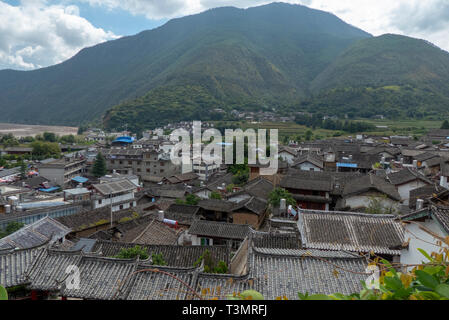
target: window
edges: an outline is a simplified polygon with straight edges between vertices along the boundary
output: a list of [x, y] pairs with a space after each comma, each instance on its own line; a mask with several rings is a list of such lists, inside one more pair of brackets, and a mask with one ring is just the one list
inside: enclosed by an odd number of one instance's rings
[[119, 208], [121, 210], [123, 210], [123, 205], [120, 205]]
[[161, 168], [160, 173], [163, 173], [164, 171], [164, 169], [162, 169]]
[[210, 239], [208, 238], [201, 238], [201, 246], [208, 246], [210, 243]]
[[102, 199], [100, 199], [99, 201], [98, 199], [98, 204], [102, 204]]
[[150, 173], [150, 169], [146, 169], [146, 172], [149, 173]]

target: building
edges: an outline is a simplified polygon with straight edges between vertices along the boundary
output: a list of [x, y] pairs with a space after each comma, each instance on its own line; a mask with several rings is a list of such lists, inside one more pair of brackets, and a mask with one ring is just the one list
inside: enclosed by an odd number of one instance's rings
[[56, 160], [46, 163], [42, 163], [38, 165], [39, 174], [53, 183], [62, 187], [68, 185], [72, 179], [72, 178], [83, 175], [85, 173], [86, 161], [84, 158], [68, 158], [64, 157], [64, 158]]
[[136, 185], [127, 179], [123, 179], [123, 180], [100, 184], [93, 185], [95, 192], [92, 197], [93, 201], [93, 209], [96, 209], [108, 206], [111, 207], [112, 212], [130, 208], [136, 206], [135, 192], [137, 191]]

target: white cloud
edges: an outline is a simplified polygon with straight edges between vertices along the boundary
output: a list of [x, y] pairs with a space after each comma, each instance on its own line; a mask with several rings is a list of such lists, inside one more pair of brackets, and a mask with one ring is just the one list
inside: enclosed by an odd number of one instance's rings
[[55, 64], [66, 60], [74, 55], [82, 48], [118, 37], [114, 34], [95, 27], [87, 20], [79, 16], [79, 10], [77, 6], [47, 5], [46, 1], [36, 0], [25, 0], [18, 6], [12, 6], [0, 0], [0, 69], [8, 68], [21, 69], [32, 69]]
[[[396, 33], [428, 40], [445, 49], [449, 50], [449, 10], [449, 0], [399, 0], [393, 1], [387, 0], [283, 0], [281, 1], [294, 4], [302, 4], [317, 9], [331, 12], [345, 21], [374, 35], [379, 35], [387, 33]], [[207, 9], [224, 6], [234, 6], [242, 8], [266, 4], [277, 0], [163, 0], [77, 0], [89, 3], [94, 6], [101, 6], [112, 10], [118, 8], [129, 11], [133, 14], [141, 14], [150, 19], [172, 18], [201, 12]]]
[[[201, 12], [207, 9], [224, 6], [233, 6], [244, 8], [270, 3], [276, 0], [58, 0], [54, 1], [40, 0], [22, 0], [19, 6], [12, 6], [0, 0], [0, 69], [8, 67], [28, 69], [51, 65], [68, 59], [82, 48], [118, 37], [112, 33], [95, 27], [87, 20], [79, 16], [79, 9], [75, 4], [87, 3], [97, 10], [124, 10], [134, 15], [142, 15], [149, 19], [162, 19], [178, 17]], [[380, 35], [386, 33], [396, 33], [428, 40], [449, 51], [449, 0], [375, 0], [282, 0], [289, 3], [306, 5], [310, 7], [334, 13], [343, 20], [374, 35]]]

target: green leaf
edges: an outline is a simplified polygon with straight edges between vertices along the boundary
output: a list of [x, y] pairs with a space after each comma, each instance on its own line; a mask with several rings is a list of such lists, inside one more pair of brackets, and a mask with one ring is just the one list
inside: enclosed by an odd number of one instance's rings
[[434, 260], [425, 250], [418, 248], [417, 250], [431, 262], [434, 262]]
[[439, 282], [431, 275], [423, 271], [419, 270], [418, 269], [415, 273], [419, 282], [425, 286], [434, 290], [439, 284]]
[[0, 300], [8, 300], [8, 294], [6, 289], [2, 286], [0, 286]]
[[386, 277], [385, 276], [384, 281], [387, 287], [393, 290], [398, 291], [402, 289], [404, 289], [402, 281], [398, 278], [394, 277]]
[[435, 289], [436, 292], [442, 296], [446, 298], [449, 298], [449, 285], [445, 284], [439, 284]]
[[312, 295], [307, 298], [307, 300], [333, 300], [332, 298], [326, 295], [320, 294], [315, 294], [317, 295]]

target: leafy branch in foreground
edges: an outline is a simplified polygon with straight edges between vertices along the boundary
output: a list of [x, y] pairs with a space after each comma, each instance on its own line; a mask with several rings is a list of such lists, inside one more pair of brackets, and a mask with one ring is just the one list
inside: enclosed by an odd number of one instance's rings
[[[379, 278], [379, 284], [377, 288], [369, 288], [365, 282], [362, 282], [363, 289], [358, 293], [347, 295], [337, 293], [330, 295], [311, 295], [298, 293], [298, 297], [302, 300], [449, 300], [449, 236], [443, 241], [437, 241], [437, 245], [441, 248], [439, 252], [433, 252], [429, 254], [422, 249], [418, 249], [428, 261], [425, 263], [413, 266], [411, 271], [398, 272], [387, 260], [381, 260], [378, 265], [382, 271]], [[401, 266], [404, 267], [412, 267], [412, 266]]]

